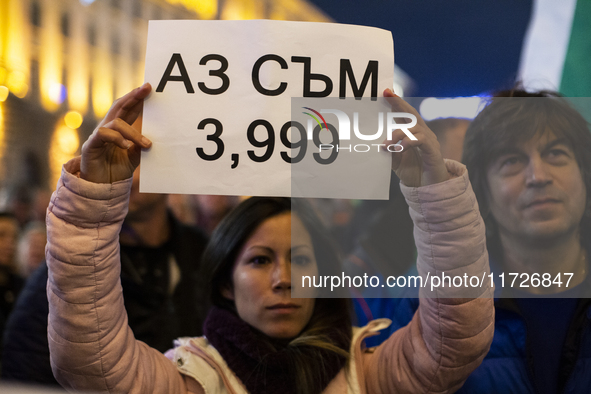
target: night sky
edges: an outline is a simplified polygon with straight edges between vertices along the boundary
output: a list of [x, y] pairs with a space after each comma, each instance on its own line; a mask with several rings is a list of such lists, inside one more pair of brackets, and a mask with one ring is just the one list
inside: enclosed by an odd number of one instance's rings
[[531, 12], [532, 0], [325, 0], [311, 0], [323, 11], [338, 22], [379, 27], [393, 32], [395, 63], [411, 76], [416, 84], [413, 96], [418, 97], [433, 96], [448, 97], [478, 95], [489, 91], [510, 86], [516, 77], [523, 40]]

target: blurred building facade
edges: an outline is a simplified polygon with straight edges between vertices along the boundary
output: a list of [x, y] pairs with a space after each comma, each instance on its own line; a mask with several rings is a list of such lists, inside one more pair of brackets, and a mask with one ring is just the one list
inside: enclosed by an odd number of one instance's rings
[[329, 18], [305, 0], [0, 0], [0, 186], [25, 183], [38, 188], [55, 187], [62, 164], [79, 153], [81, 145], [107, 111], [114, 99], [142, 84], [148, 20], [169, 19], [270, 19], [329, 22]]

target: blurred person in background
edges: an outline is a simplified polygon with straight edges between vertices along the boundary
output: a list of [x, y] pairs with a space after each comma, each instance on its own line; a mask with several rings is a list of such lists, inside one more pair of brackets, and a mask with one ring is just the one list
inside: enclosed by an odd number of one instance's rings
[[196, 225], [210, 235], [224, 217], [235, 207], [240, 203], [241, 199], [237, 196], [204, 195], [192, 195], [191, 198], [193, 199], [195, 210]]
[[[17, 274], [18, 270], [16, 260], [17, 241], [19, 232], [18, 222], [12, 214], [4, 212], [0, 214], [0, 338], [2, 337], [8, 318], [12, 311], [16, 300], [25, 281]], [[0, 339], [0, 352], [2, 350], [3, 344]]]
[[184, 224], [196, 226], [207, 234], [210, 235], [215, 228], [224, 217], [241, 201], [241, 197], [237, 196], [207, 195], [192, 195], [170, 194], [168, 198], [168, 204], [175, 217]]
[[[139, 193], [139, 166], [134, 175], [128, 212], [123, 224], [119, 239], [121, 258], [121, 280], [130, 326], [136, 338], [162, 351], [169, 349], [176, 338], [202, 332], [202, 325], [209, 306], [204, 291], [206, 284], [200, 272], [200, 258], [208, 239], [200, 230], [181, 224], [167, 209], [167, 194]], [[30, 276], [8, 322], [4, 338], [6, 345], [2, 354], [2, 378], [6, 380], [52, 385], [58, 385], [51, 372], [47, 334], [48, 304], [46, 290], [48, 275], [47, 265], [44, 263]]]
[[26, 184], [16, 184], [18, 185], [9, 186], [2, 189], [0, 201], [0, 208], [2, 211], [11, 213], [18, 223], [19, 229], [23, 229], [32, 218], [32, 188]]
[[437, 137], [440, 145], [442, 155], [445, 159], [449, 159], [461, 162], [462, 158], [464, 140], [466, 132], [471, 122], [470, 120], [461, 118], [440, 118], [426, 122], [427, 126], [432, 130]]
[[33, 272], [34, 272], [45, 259], [46, 231], [45, 221], [31, 221], [22, 232], [18, 244], [17, 256], [18, 258], [19, 273], [23, 278], [27, 278]]
[[356, 226], [351, 222], [355, 209], [355, 205], [359, 200], [340, 199], [332, 198], [310, 198], [308, 200], [323, 223], [329, 231], [334, 240], [336, 241], [342, 254], [348, 253], [354, 245], [354, 237], [356, 233]]
[[46, 188], [39, 188], [34, 190], [32, 202], [31, 213], [31, 220], [45, 222], [46, 211], [49, 204], [50, 198], [53, 190]]
[[21, 230], [25, 228], [30, 221], [40, 221], [45, 222], [45, 217], [50, 198], [53, 191], [47, 188], [31, 186], [29, 183], [19, 183], [15, 185], [5, 187], [0, 190], [0, 211], [13, 214], [18, 223]]

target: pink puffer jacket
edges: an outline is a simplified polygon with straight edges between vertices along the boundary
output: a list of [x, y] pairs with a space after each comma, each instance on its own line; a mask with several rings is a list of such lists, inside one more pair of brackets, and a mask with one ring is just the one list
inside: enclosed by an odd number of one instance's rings
[[[108, 184], [93, 184], [78, 178], [80, 158], [67, 162], [47, 213], [48, 237], [46, 255], [49, 268], [48, 295], [50, 308], [48, 333], [52, 367], [57, 379], [65, 388], [110, 393], [204, 393], [203, 388], [192, 378], [179, 372], [177, 365], [160, 353], [135, 339], [128, 325], [119, 279], [120, 271], [118, 235], [127, 210], [131, 180]], [[373, 350], [363, 350], [360, 346], [354, 351], [357, 365], [359, 387], [353, 392], [382, 393], [451, 393], [458, 389], [471, 372], [480, 364], [492, 341], [494, 313], [491, 289], [485, 284], [479, 291], [480, 299], [423, 298], [417, 313], [409, 325], [397, 331], [381, 346]], [[488, 257], [485, 244], [484, 226], [465, 169], [461, 164], [447, 161], [448, 170], [453, 178], [443, 183], [420, 188], [404, 188], [415, 225], [415, 237], [419, 254], [418, 264], [420, 272], [460, 272], [479, 276], [488, 275]], [[349, 383], [342, 370], [324, 392], [346, 394]]]

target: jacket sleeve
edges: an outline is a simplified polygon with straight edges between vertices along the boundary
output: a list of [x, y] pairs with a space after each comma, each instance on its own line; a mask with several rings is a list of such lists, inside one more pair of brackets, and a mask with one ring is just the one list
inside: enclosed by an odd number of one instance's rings
[[369, 393], [452, 393], [459, 389], [470, 374], [483, 360], [491, 344], [494, 330], [494, 310], [492, 290], [490, 283], [484, 224], [464, 166], [457, 162], [445, 161], [452, 178], [446, 182], [418, 188], [401, 187], [409, 205], [409, 209], [415, 225], [414, 234], [418, 253], [417, 268], [423, 279], [437, 275], [479, 277], [481, 285], [471, 288], [462, 287], [430, 288], [431, 278], [419, 289], [420, 306], [409, 324], [397, 331], [371, 354], [366, 357], [364, 365], [365, 385]]
[[49, 304], [48, 339], [53, 372], [58, 382], [67, 389], [108, 393], [183, 393], [187, 391], [184, 381], [174, 364], [162, 354], [136, 339], [128, 326], [120, 282], [120, 268], [118, 235], [127, 211], [131, 179], [109, 184], [98, 184], [87, 182], [77, 177], [80, 160], [76, 158], [66, 164], [50, 203], [47, 214], [48, 242], [46, 248], [46, 255], [49, 271], [47, 293]]

